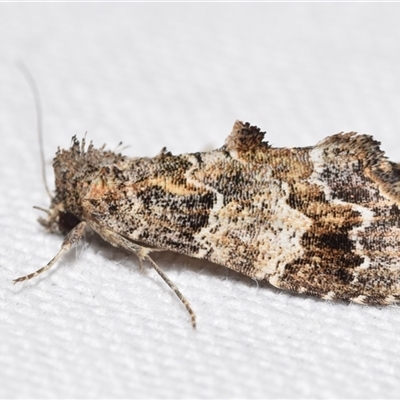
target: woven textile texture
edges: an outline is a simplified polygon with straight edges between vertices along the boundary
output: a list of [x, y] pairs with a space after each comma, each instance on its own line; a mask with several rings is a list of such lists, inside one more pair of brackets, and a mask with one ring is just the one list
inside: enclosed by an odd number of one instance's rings
[[195, 332], [181, 303], [150, 267], [140, 271], [137, 258], [90, 235], [51, 270], [37, 279], [14, 286], [11, 281], [44, 265], [58, 250], [63, 237], [47, 233], [36, 221], [42, 213], [31, 206], [47, 207], [49, 203], [42, 180], [33, 96], [16, 63], [23, 60], [35, 78], [43, 104], [46, 170], [51, 190], [53, 186], [51, 160], [58, 146], [68, 148], [72, 135], [85, 136], [98, 147], [105, 143], [113, 150], [122, 140], [124, 153], [133, 156], [155, 156], [164, 145], [174, 154], [212, 149], [222, 145], [236, 119], [248, 121], [267, 131], [267, 140], [275, 146], [307, 146], [341, 130], [373, 134], [392, 161], [399, 161], [400, 51], [400, 4], [314, 3], [215, 3], [61, 3], [4, 3], [0, 5], [0, 223], [2, 235], [0, 254], [0, 398], [397, 398], [400, 390], [400, 307], [370, 307], [331, 302], [285, 293], [213, 264], [170, 253], [156, 254], [156, 261], [187, 297], [197, 314], [198, 327]]

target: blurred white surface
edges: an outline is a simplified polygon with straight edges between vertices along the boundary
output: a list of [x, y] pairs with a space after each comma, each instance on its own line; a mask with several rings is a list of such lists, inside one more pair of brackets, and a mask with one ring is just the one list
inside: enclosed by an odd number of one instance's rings
[[51, 160], [58, 146], [67, 147], [73, 135], [89, 137], [98, 147], [105, 142], [113, 149], [122, 140], [131, 156], [153, 156], [165, 145], [175, 154], [221, 147], [235, 119], [247, 120], [267, 131], [267, 139], [276, 146], [310, 146], [330, 134], [352, 130], [375, 135], [392, 160], [400, 161], [398, 135], [400, 95], [400, 44], [399, 4], [283, 3], [253, 4], [40, 3], [0, 4], [0, 221], [3, 241], [0, 247], [0, 398], [39, 398], [397, 398], [399, 393], [400, 315], [399, 307], [377, 308], [331, 303], [284, 293], [208, 263], [167, 253], [156, 256], [159, 264], [184, 293], [198, 314], [198, 330], [192, 331], [186, 311], [151, 268], [140, 274], [137, 259], [93, 237], [66, 256], [53, 270], [35, 280], [14, 287], [11, 280], [44, 265], [57, 251], [63, 238], [46, 233], [36, 220], [39, 213], [32, 206], [49, 206], [41, 177], [32, 95], [15, 63], [22, 58], [34, 75], [42, 97], [45, 121], [45, 151], [50, 183], [52, 179]]

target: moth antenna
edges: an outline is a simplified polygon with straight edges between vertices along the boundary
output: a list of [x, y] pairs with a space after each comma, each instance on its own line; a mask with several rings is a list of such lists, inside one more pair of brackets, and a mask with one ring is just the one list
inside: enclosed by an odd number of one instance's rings
[[38, 89], [35, 81], [32, 75], [27, 67], [23, 61], [19, 60], [16, 64], [25, 78], [29, 86], [34, 99], [35, 107], [36, 111], [37, 127], [37, 132], [39, 143], [41, 163], [42, 174], [42, 178], [44, 183], [45, 189], [51, 200], [52, 196], [48, 186], [45, 168], [45, 162], [43, 140], [43, 117], [41, 101]]
[[168, 277], [152, 259], [151, 257], [147, 255], [146, 258], [151, 263], [153, 267], [160, 276], [164, 281], [173, 291], [180, 300], [190, 315], [192, 327], [195, 329], [196, 327], [196, 316], [189, 302], [188, 301], [179, 290], [178, 288]]

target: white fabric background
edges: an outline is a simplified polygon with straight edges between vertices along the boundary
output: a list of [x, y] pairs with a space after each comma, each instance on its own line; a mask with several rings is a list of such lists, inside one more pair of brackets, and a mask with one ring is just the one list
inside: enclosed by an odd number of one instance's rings
[[112, 247], [93, 236], [62, 259], [52, 271], [32, 281], [14, 287], [12, 279], [43, 266], [57, 251], [63, 237], [49, 234], [35, 221], [40, 214], [32, 205], [47, 207], [49, 202], [42, 184], [32, 95], [15, 62], [22, 58], [34, 75], [42, 97], [45, 122], [45, 151], [50, 183], [53, 188], [51, 161], [57, 146], [67, 147], [73, 134], [82, 137], [86, 132], [98, 147], [105, 142], [113, 149], [122, 140], [131, 156], [154, 156], [164, 145], [175, 154], [221, 147], [235, 119], [247, 120], [266, 130], [268, 141], [277, 146], [310, 146], [328, 135], [351, 130], [375, 135], [392, 160], [399, 161], [400, 51], [399, 4], [178, 4], [0, 4], [0, 232], [0, 397], [163, 398], [394, 398], [400, 395], [400, 307], [378, 308], [327, 302], [285, 293], [209, 263], [167, 253], [155, 257], [160, 265], [190, 301], [198, 316], [198, 329], [193, 332], [184, 308], [151, 268], [140, 273], [136, 258]]

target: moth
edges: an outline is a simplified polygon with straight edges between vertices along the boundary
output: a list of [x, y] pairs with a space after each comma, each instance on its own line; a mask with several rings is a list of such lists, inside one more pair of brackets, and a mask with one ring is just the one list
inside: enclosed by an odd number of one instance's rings
[[55, 191], [47, 216], [39, 222], [49, 231], [67, 234], [59, 252], [46, 266], [31, 274], [18, 278], [15, 283], [30, 279], [49, 269], [60, 257], [82, 238], [85, 229], [92, 229], [107, 242], [136, 255], [140, 263], [147, 260], [178, 296], [190, 314], [192, 325], [196, 324], [195, 314], [186, 299], [152, 259], [151, 253], [168, 250], [216, 263], [260, 281], [266, 281], [278, 288], [330, 300], [337, 299], [366, 304], [390, 304], [400, 299], [400, 165], [388, 160], [380, 149], [380, 144], [371, 137], [350, 132], [331, 135], [314, 146], [299, 148], [274, 148], [264, 140], [265, 133], [247, 123], [236, 121], [224, 145], [213, 151], [173, 155], [164, 148], [156, 157], [131, 158], [79, 141], [74, 136], [70, 149], [58, 150], [54, 159]]

